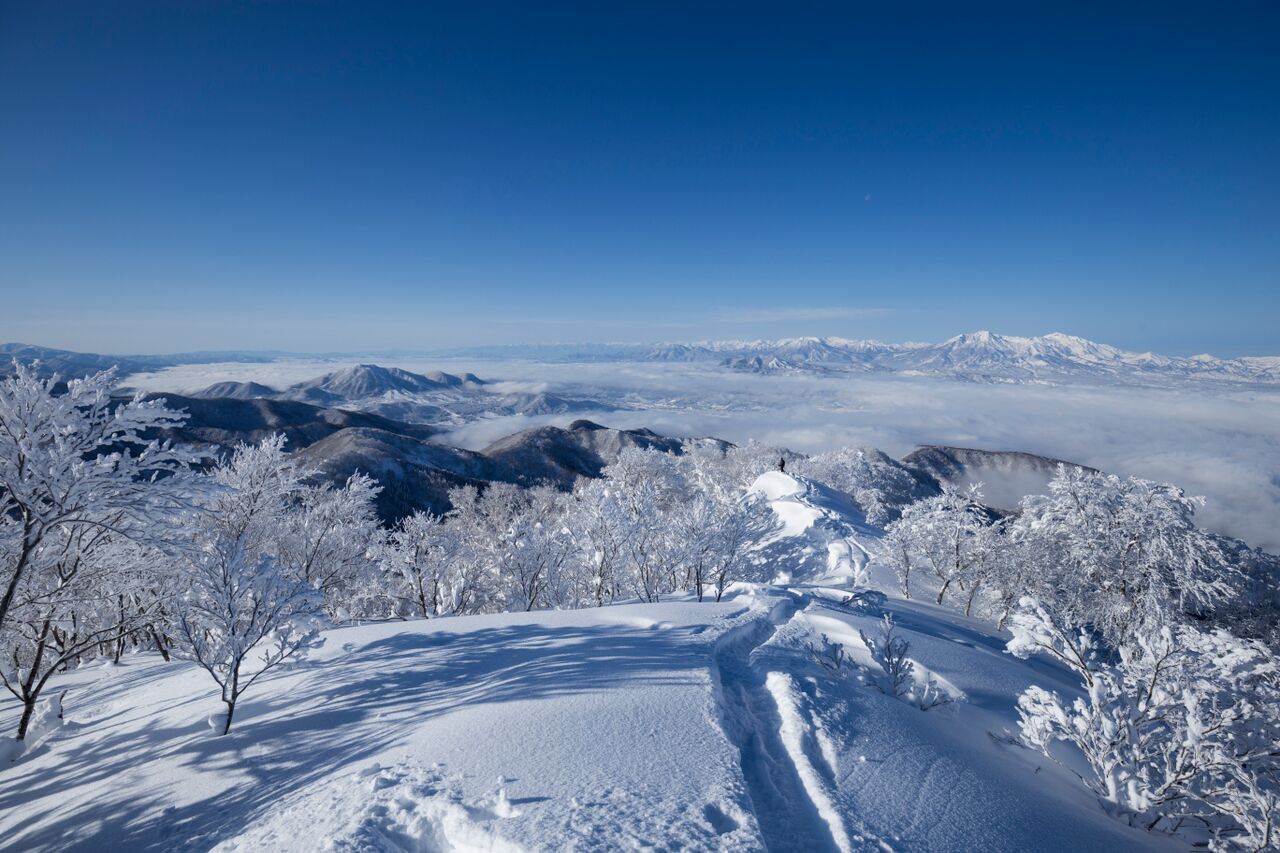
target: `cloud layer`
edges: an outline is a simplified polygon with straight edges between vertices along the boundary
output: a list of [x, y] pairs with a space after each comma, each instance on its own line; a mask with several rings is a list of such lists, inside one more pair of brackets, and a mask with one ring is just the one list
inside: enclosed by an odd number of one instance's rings
[[[1014, 449], [1067, 459], [1118, 473], [1172, 482], [1209, 500], [1200, 517], [1204, 526], [1280, 552], [1280, 390], [1201, 385], [1182, 389], [1096, 386], [993, 385], [901, 376], [758, 376], [700, 364], [551, 364], [515, 361], [410, 361], [389, 362], [409, 370], [469, 370], [483, 377], [513, 383], [502, 387], [542, 390], [629, 406], [629, 410], [596, 414], [595, 419], [619, 427], [645, 426], [671, 434], [714, 435], [739, 443], [751, 439], [811, 453], [846, 444], [873, 445], [899, 456], [919, 444], [946, 444], [999, 450]], [[134, 384], [156, 390], [190, 391], [222, 379], [256, 380], [279, 387], [343, 366], [343, 362], [289, 361], [259, 365], [237, 364], [188, 366], [130, 378]], [[542, 423], [565, 424], [576, 416], [495, 418], [469, 424], [451, 435], [456, 442], [474, 448], [515, 430]]]

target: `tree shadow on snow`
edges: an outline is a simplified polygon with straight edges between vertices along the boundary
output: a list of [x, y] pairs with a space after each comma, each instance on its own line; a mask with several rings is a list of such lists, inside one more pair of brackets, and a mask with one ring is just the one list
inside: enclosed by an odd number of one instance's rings
[[[0, 813], [11, 818], [8, 840], [23, 849], [90, 850], [205, 849], [241, 831], [268, 808], [334, 773], [336, 768], [368, 760], [393, 745], [425, 721], [464, 707], [604, 691], [621, 684], [638, 687], [694, 683], [688, 670], [708, 667], [710, 648], [693, 640], [689, 628], [657, 631], [613, 624], [595, 626], [511, 625], [453, 634], [444, 629], [420, 634], [411, 627], [325, 661], [267, 676], [242, 699], [231, 736], [212, 736], [204, 718], [217, 708], [216, 694], [170, 700], [151, 712], [155, 717], [189, 704], [193, 722], [176, 727], [111, 725], [109, 717], [84, 725], [96, 736], [61, 740], [58, 764], [35, 775], [18, 770], [0, 776]], [[79, 805], [68, 787], [102, 783], [157, 758], [165, 763], [157, 771], [183, 766], [197, 785], [203, 772], [211, 774], [210, 787], [220, 786], [222, 774], [247, 774], [249, 778], [187, 805], [166, 806], [170, 791], [124, 790]], [[48, 819], [41, 797], [54, 798], [54, 829], [35, 827]], [[273, 688], [281, 679], [302, 678], [279, 696]], [[33, 813], [18, 817], [22, 804]]]

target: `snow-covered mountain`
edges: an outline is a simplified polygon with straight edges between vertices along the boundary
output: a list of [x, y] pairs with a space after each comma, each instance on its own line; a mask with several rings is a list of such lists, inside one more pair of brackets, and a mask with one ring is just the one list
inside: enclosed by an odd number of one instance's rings
[[461, 351], [491, 357], [516, 357], [563, 361], [587, 361], [718, 362], [731, 369], [759, 373], [830, 372], [834, 371], [918, 374], [990, 381], [1043, 381], [1068, 380], [1152, 381], [1185, 379], [1280, 384], [1280, 357], [1245, 357], [1225, 359], [1206, 355], [1179, 357], [1132, 352], [1058, 332], [1035, 337], [1012, 336], [980, 331], [956, 336], [938, 343], [889, 343], [833, 337], [802, 337], [768, 340], [706, 341], [645, 346], [630, 344], [594, 345], [590, 347], [534, 346]]
[[473, 375], [459, 376], [437, 372], [432, 376], [417, 374], [403, 369], [372, 364], [361, 364], [346, 368], [294, 385], [282, 392], [283, 397], [317, 405], [330, 405], [386, 396], [390, 394], [418, 394], [449, 388], [457, 388], [469, 382], [480, 384]]
[[[713, 362], [734, 370], [757, 373], [848, 372], [916, 374], [986, 381], [1119, 381], [1206, 380], [1245, 383], [1280, 384], [1280, 355], [1219, 358], [1206, 354], [1185, 357], [1133, 352], [1059, 332], [1033, 337], [1006, 335], [982, 331], [958, 335], [938, 343], [891, 343], [835, 337], [800, 337], [766, 340], [712, 340], [650, 344], [631, 343], [519, 345], [442, 350], [418, 355], [586, 363], [635, 361], [684, 363]], [[434, 371], [422, 374], [371, 364], [359, 364], [290, 387], [278, 393], [281, 397], [325, 406], [393, 396], [480, 389], [486, 383], [470, 373], [456, 375]], [[75, 377], [116, 365], [122, 376], [182, 364], [199, 364], [213, 361], [264, 362], [279, 356], [260, 353], [196, 353], [167, 356], [116, 356], [70, 352], [17, 344], [0, 345], [0, 369], [10, 357], [25, 362], [40, 359], [45, 370]], [[265, 397], [261, 387], [243, 390], [221, 382], [201, 393], [207, 396]]]
[[[1005, 336], [986, 331], [958, 335], [937, 344], [887, 344], [831, 338], [802, 338], [740, 345], [740, 351], [730, 359], [755, 358], [780, 362], [783, 372], [793, 371], [798, 364], [814, 368], [909, 373], [993, 379], [1020, 380], [1078, 378], [1136, 379], [1186, 378], [1271, 383], [1280, 382], [1280, 358], [1219, 359], [1208, 355], [1174, 357], [1130, 352], [1070, 335], [1053, 333], [1037, 337]], [[707, 348], [707, 353], [722, 356], [731, 346], [722, 344]]]

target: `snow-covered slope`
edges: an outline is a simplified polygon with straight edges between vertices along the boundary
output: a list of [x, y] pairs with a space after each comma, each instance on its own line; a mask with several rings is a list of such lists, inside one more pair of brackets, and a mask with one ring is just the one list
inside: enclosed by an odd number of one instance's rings
[[0, 834], [12, 850], [619, 850], [1162, 850], [1160, 841], [1107, 818], [1070, 777], [1027, 752], [1000, 745], [986, 734], [1012, 724], [1014, 696], [1033, 681], [1072, 690], [1065, 674], [1003, 655], [1001, 641], [971, 623], [924, 604], [888, 603], [923, 666], [968, 698], [952, 707], [925, 712], [850, 680], [833, 679], [814, 664], [803, 646], [822, 632], [859, 653], [858, 629], [872, 630], [880, 609], [843, 606], [814, 591], [769, 590], [718, 604], [679, 602], [564, 612], [468, 617], [333, 630], [317, 658], [271, 678], [246, 700], [238, 730], [216, 738], [203, 721], [217, 704], [201, 671], [139, 655], [117, 669], [89, 669], [68, 679], [69, 722], [23, 763], [0, 772]]
[[[1075, 679], [1047, 662], [1012, 658], [989, 627], [933, 606], [851, 588], [873, 534], [848, 501], [820, 484], [775, 472], [761, 476], [752, 489], [772, 515], [759, 545], [784, 583], [740, 587], [722, 603], [683, 600], [567, 611], [460, 617], [334, 629], [311, 659], [265, 677], [244, 697], [231, 735], [216, 737], [205, 721], [220, 709], [209, 679], [194, 666], [137, 654], [118, 667], [92, 667], [60, 677], [68, 717], [60, 729], [49, 728], [20, 763], [0, 770], [0, 838], [7, 849], [34, 851], [463, 851], [565, 850], [878, 851], [1173, 850], [1175, 845], [1106, 816], [1070, 772], [992, 736], [1014, 727], [1016, 696], [1033, 682], [1073, 696]], [[893, 615], [921, 679], [931, 677], [955, 702], [928, 711], [868, 686], [880, 676], [860, 633], [872, 634], [884, 613]], [[823, 636], [843, 648], [857, 666], [839, 676], [818, 665], [810, 649]], [[13, 711], [5, 709], [0, 725], [13, 725]]]
[[863, 544], [876, 535], [859, 508], [844, 494], [815, 481], [775, 471], [761, 475], [747, 493], [768, 503], [771, 522], [755, 546], [753, 557], [765, 566], [775, 583], [811, 582], [845, 586], [866, 585], [871, 554]]

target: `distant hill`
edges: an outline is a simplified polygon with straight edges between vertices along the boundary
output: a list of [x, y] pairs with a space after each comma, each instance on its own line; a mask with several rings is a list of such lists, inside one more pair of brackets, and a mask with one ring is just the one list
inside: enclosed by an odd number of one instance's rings
[[46, 375], [57, 373], [66, 378], [78, 378], [115, 367], [122, 378], [133, 373], [157, 370], [181, 364], [199, 364], [229, 361], [244, 362], [269, 362], [279, 354], [255, 352], [194, 352], [163, 355], [117, 355], [84, 353], [18, 343], [0, 344], [0, 374], [6, 374], [9, 363], [15, 359], [23, 363], [40, 362], [41, 372]]
[[278, 394], [275, 388], [256, 382], [246, 382], [224, 381], [209, 386], [192, 394], [193, 397], [214, 399], [221, 398], [239, 399], [243, 400], [272, 397]]
[[505, 470], [504, 479], [520, 483], [552, 482], [567, 487], [580, 477], [598, 477], [605, 466], [616, 459], [623, 449], [632, 447], [681, 454], [694, 442], [711, 442], [723, 450], [732, 445], [715, 439], [687, 439], [662, 436], [647, 429], [619, 430], [607, 428], [588, 420], [576, 420], [566, 428], [547, 426], [526, 430], [496, 441], [482, 451], [483, 455]]
[[378, 429], [419, 440], [426, 440], [438, 432], [430, 426], [397, 422], [369, 413], [321, 408], [298, 402], [266, 399], [199, 398], [165, 393], [148, 395], [146, 399], [165, 399], [170, 407], [186, 411], [189, 417], [182, 427], [168, 431], [167, 438], [213, 449], [229, 449], [239, 443], [256, 443], [276, 433], [284, 432], [287, 439], [286, 449], [295, 450], [306, 447], [339, 431], [355, 427]]
[[1082, 468], [1091, 472], [1097, 470], [1075, 463], [1018, 451], [996, 451], [944, 446], [921, 446], [903, 458], [903, 463], [927, 474], [940, 482], [966, 489], [971, 484], [981, 483], [985, 504], [1001, 510], [1016, 510], [1023, 496], [1047, 493], [1047, 486], [1061, 465]]
[[286, 448], [337, 485], [358, 471], [375, 478], [383, 489], [377, 504], [380, 517], [389, 524], [416, 510], [448, 511], [448, 490], [459, 485], [498, 482], [533, 485], [543, 482], [569, 489], [579, 477], [595, 477], [627, 447], [651, 448], [679, 454], [694, 443], [711, 443], [723, 449], [731, 445], [712, 439], [684, 439], [661, 436], [649, 430], [615, 430], [587, 420], [574, 421], [568, 428], [538, 427], [503, 438], [478, 453], [433, 442], [439, 431], [430, 425], [403, 422], [365, 411], [321, 407], [303, 402], [262, 397], [245, 399], [232, 395], [251, 393], [250, 384], [227, 383], [223, 395], [198, 397], [169, 394], [150, 394], [146, 399], [165, 399], [170, 407], [188, 412], [188, 420], [182, 427], [166, 431], [166, 438], [203, 448], [213, 457], [223, 456], [240, 443], [256, 443], [278, 432], [286, 436]]

